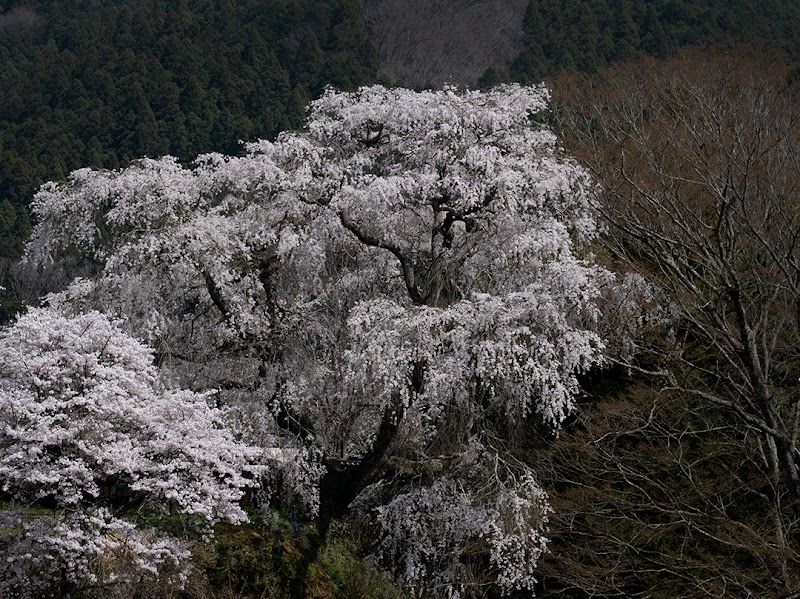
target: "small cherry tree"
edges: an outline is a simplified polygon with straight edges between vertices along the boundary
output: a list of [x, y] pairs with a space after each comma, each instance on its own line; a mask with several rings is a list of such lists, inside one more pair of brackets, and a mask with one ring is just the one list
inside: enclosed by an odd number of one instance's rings
[[[39, 222], [25, 258], [34, 267], [68, 251], [95, 262], [99, 274], [92, 281], [76, 281], [57, 301], [83, 309], [98, 309], [125, 317], [128, 329], [152, 342], [165, 374], [198, 391], [216, 387], [241, 433], [290, 465], [297, 498], [326, 523], [354, 508], [373, 515], [381, 534], [374, 554], [419, 593], [455, 593], [492, 583], [506, 590], [532, 587], [535, 559], [545, 547], [546, 497], [528, 466], [513, 459], [513, 437], [535, 422], [554, 428], [573, 410], [579, 374], [603, 362], [605, 341], [598, 332], [599, 297], [617, 284], [613, 275], [594, 263], [590, 248], [597, 235], [592, 182], [580, 166], [562, 153], [553, 134], [539, 121], [549, 98], [544, 87], [507, 86], [488, 92], [415, 92], [374, 86], [351, 93], [329, 91], [313, 103], [305, 131], [247, 145], [243, 157], [201, 156], [191, 170], [170, 159], [142, 160], [119, 172], [77, 170], [66, 184], [45, 184], [32, 203]], [[472, 575], [487, 559], [492, 572]], [[408, 528], [411, 515], [429, 524]], [[457, 528], [452, 523], [466, 518], [474, 526]]]
[[[2, 512], [5, 541], [0, 562], [0, 591], [11, 596], [42, 596], [61, 585], [61, 592], [111, 585], [111, 591], [144, 580], [180, 587], [185, 582], [187, 549], [178, 541], [117, 518], [106, 508], [145, 507], [156, 510], [176, 509], [196, 516], [207, 525], [223, 519], [238, 523], [247, 519], [238, 502], [261, 469], [256, 463], [259, 450], [238, 443], [225, 428], [220, 410], [208, 406], [209, 394], [169, 389], [163, 384], [151, 350], [122, 331], [118, 323], [97, 312], [69, 316], [54, 308], [32, 309], [0, 333], [0, 485], [14, 508]], [[20, 507], [28, 505], [55, 508], [61, 515], [56, 517]]]

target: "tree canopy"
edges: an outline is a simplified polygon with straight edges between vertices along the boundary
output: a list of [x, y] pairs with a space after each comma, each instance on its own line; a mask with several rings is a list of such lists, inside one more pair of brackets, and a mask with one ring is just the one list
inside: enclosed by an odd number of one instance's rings
[[[499, 589], [533, 588], [533, 567], [546, 542], [547, 499], [532, 470], [509, 452], [517, 432], [534, 423], [553, 429], [572, 411], [580, 374], [605, 361], [605, 345], [599, 302], [624, 301], [623, 284], [594, 262], [589, 246], [598, 234], [592, 184], [583, 169], [561, 152], [552, 133], [535, 118], [546, 106], [549, 94], [541, 87], [508, 86], [489, 92], [415, 92], [369, 87], [350, 94], [330, 90], [314, 103], [304, 132], [250, 144], [245, 156], [202, 155], [191, 170], [171, 159], [141, 160], [120, 171], [79, 170], [66, 183], [45, 185], [32, 203], [38, 223], [25, 258], [32, 267], [76, 250], [99, 266], [94, 281], [79, 280], [58, 296], [58, 301], [82, 310], [96, 308], [125, 318], [130, 331], [151, 341], [164, 371], [195, 390], [217, 388], [243, 433], [267, 446], [305, 456], [309, 473], [297, 493], [323, 524], [354, 509], [375, 515], [376, 555], [417, 593], [491, 583], [473, 575], [467, 565], [482, 555], [491, 562]], [[410, 516], [427, 525], [407, 529]]]
[[[0, 1], [0, 321], [10, 322], [28, 299], [35, 307], [0, 332], [0, 453], [1, 594], [122, 596], [135, 585], [141, 595], [199, 594], [187, 565], [228, 586], [219, 595], [309, 594], [340, 533], [415, 596], [632, 596], [794, 596], [797, 592], [800, 404], [797, 398], [797, 75], [776, 56], [724, 43], [743, 39], [798, 55], [796, 3], [668, 0], [514, 0], [512, 11], [466, 0], [427, 3], [337, 0], [38, 2]], [[371, 85], [378, 75], [437, 85], [456, 67], [471, 81], [488, 65], [478, 85], [487, 88], [514, 79], [533, 83], [558, 72], [555, 106], [542, 86], [414, 92]], [[220, 519], [242, 520], [241, 502], [261, 506], [253, 525], [216, 527], [229, 537], [189, 537]], [[683, 52], [679, 47], [711, 40], [722, 44]], [[12, 267], [33, 230], [25, 260]], [[567, 155], [548, 123], [582, 164]], [[418, 35], [397, 34], [410, 22]]]
[[[167, 388], [153, 363], [153, 351], [121, 331], [119, 324], [96, 312], [67, 316], [56, 308], [33, 308], [0, 333], [0, 481], [3, 496], [18, 505], [49, 506], [63, 511], [61, 516], [38, 517], [23, 510], [2, 512], [5, 534], [0, 580], [0, 590], [13, 596], [38, 597], [53, 591], [64, 577], [63, 592], [89, 584], [130, 584], [140, 577], [173, 578], [176, 586], [186, 577], [185, 550], [178, 541], [122, 520], [107, 509], [113, 502], [129, 509], [180, 510], [211, 524], [223, 518], [238, 523], [247, 519], [238, 502], [263, 469], [259, 464], [260, 450], [237, 443], [224, 425], [221, 410], [208, 407], [206, 394]], [[112, 564], [114, 553], [129, 551], [138, 563], [117, 567]], [[91, 560], [109, 560], [104, 572], [90, 566]]]

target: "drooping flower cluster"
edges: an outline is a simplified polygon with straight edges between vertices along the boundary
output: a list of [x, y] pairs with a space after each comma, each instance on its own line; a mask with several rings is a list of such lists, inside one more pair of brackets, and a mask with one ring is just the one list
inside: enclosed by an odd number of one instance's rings
[[172, 505], [213, 522], [223, 518], [236, 522], [247, 518], [237, 503], [259, 469], [254, 463], [259, 451], [237, 443], [224, 427], [220, 411], [207, 405], [208, 394], [165, 389], [153, 364], [152, 351], [124, 333], [106, 317], [96, 311], [69, 317], [50, 309], [32, 309], [0, 334], [0, 482], [3, 491], [18, 501], [51, 500], [60, 506], [79, 507], [100, 497], [104, 486], [118, 486], [156, 506]]
[[532, 590], [536, 582], [535, 565], [549, 542], [542, 532], [550, 511], [545, 492], [538, 486], [530, 471], [502, 462], [500, 456], [473, 439], [462, 456], [453, 463], [453, 473], [459, 473], [458, 478], [436, 477], [432, 482], [396, 496], [387, 504], [377, 509], [377, 521], [380, 531], [373, 558], [392, 565], [392, 572], [419, 596], [435, 594], [451, 597], [471, 596], [470, 591], [485, 585], [488, 575], [477, 566], [487, 554], [496, 585], [504, 592]]
[[0, 596], [22, 599], [36, 599], [65, 596], [70, 588], [82, 591], [82, 596], [115, 599], [130, 597], [132, 588], [137, 588], [141, 594], [167, 595], [184, 587], [189, 575], [188, 559], [190, 554], [186, 546], [178, 539], [161, 534], [152, 529], [142, 529], [129, 522], [113, 517], [107, 509], [99, 508], [57, 516], [50, 514], [25, 515], [17, 511], [0, 511], [0, 525], [3, 531], [3, 549], [0, 561]]
[[[125, 588], [147, 581], [180, 589], [186, 579], [188, 552], [179, 541], [136, 526], [95, 506], [105, 503], [127, 503], [159, 512], [173, 508], [198, 517], [204, 528], [223, 518], [236, 523], [247, 519], [238, 502], [264, 469], [258, 464], [260, 450], [238, 443], [224, 426], [221, 411], [208, 405], [209, 393], [167, 389], [161, 381], [150, 349], [121, 331], [119, 324], [96, 312], [68, 316], [54, 308], [34, 308], [0, 333], [0, 489], [14, 504], [0, 512], [5, 520], [0, 556], [0, 590], [4, 596], [41, 597], [53, 592], [66, 592], [65, 584], [77, 589], [105, 584], [111, 589]], [[40, 513], [25, 506], [40, 504], [56, 508], [57, 512]]]

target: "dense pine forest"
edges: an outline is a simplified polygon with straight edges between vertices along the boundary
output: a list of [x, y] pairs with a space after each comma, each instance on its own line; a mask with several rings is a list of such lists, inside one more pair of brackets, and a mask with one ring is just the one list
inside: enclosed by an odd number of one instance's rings
[[0, 597], [360, 598], [644, 597], [799, 597], [800, 591], [800, 229], [800, 4], [785, 0], [90, 0], [0, 0]]
[[139, 157], [173, 155], [185, 161], [207, 151], [238, 152], [239, 141], [275, 136], [281, 131], [298, 127], [305, 116], [305, 106], [328, 85], [350, 90], [376, 79], [372, 48], [362, 32], [355, 2], [71, 2], [5, 2], [0, 24], [0, 72], [3, 100], [0, 106], [0, 179], [2, 256], [18, 256], [30, 226], [25, 208], [37, 187], [47, 180], [64, 179], [70, 171], [88, 165], [100, 168], [118, 168]]
[[510, 74], [516, 80], [536, 81], [557, 70], [592, 72], [614, 62], [634, 59], [644, 54], [659, 57], [668, 57], [681, 47], [702, 43], [742, 42], [771, 45], [783, 49], [795, 60], [800, 59], [800, 37], [796, 25], [800, 17], [800, 8], [795, 3], [773, 0], [757, 3], [745, 1], [692, 0], [534, 0], [529, 4], [524, 23], [526, 39], [524, 49], [511, 65]]

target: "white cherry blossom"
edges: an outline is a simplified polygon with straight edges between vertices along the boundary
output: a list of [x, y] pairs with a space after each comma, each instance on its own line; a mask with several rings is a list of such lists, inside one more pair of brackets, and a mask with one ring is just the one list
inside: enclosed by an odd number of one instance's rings
[[[79, 252], [97, 265], [98, 274], [50, 297], [51, 304], [78, 310], [100, 310], [125, 320], [120, 326], [151, 343], [167, 381], [202, 394], [213, 388], [242, 433], [277, 455], [305, 456], [301, 468], [287, 469], [285, 479], [316, 490], [291, 493], [324, 523], [355, 505], [365, 505], [394, 536], [378, 553], [389, 568], [406, 567], [405, 582], [423, 592], [456, 592], [445, 584], [462, 544], [479, 535], [500, 589], [531, 589], [536, 558], [545, 548], [546, 497], [529, 468], [512, 467], [508, 475], [469, 479], [461, 457], [466, 443], [485, 448], [484, 459], [506, 461], [494, 438], [537, 421], [556, 428], [574, 408], [580, 373], [603, 364], [608, 346], [599, 307], [613, 302], [616, 277], [595, 263], [590, 249], [598, 235], [593, 184], [585, 171], [559, 148], [555, 135], [541, 122], [549, 98], [546, 88], [511, 85], [485, 92], [448, 90], [420, 92], [372, 86], [350, 94], [328, 90], [312, 104], [305, 130], [246, 145], [242, 156], [205, 155], [189, 169], [170, 158], [139, 161], [119, 172], [77, 171], [65, 185], [45, 184], [32, 203], [38, 222], [25, 259], [32, 268], [66, 252]], [[421, 464], [433, 460], [448, 466], [437, 481], [397, 474], [397, 464]], [[371, 504], [358, 494], [394, 479], [394, 494]], [[431, 494], [451, 499], [452, 513], [425, 513]], [[59, 491], [67, 498], [91, 486], [85, 471], [74, 465], [77, 484]], [[473, 513], [478, 529], [456, 531], [448, 522], [461, 521]], [[416, 528], [398, 524], [412, 512], [427, 525]], [[423, 535], [442, 535], [447, 555], [434, 555], [440, 545]], [[492, 491], [475, 495], [472, 483]], [[410, 550], [431, 546], [415, 557]]]

